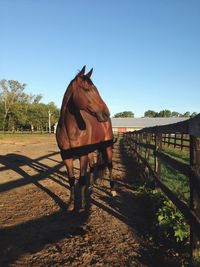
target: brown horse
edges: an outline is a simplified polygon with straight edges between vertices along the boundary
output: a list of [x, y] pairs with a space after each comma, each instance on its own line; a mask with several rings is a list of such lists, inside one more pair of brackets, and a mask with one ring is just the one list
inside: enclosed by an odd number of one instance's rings
[[116, 194], [114, 187], [114, 182], [112, 178], [112, 156], [113, 136], [109, 110], [99, 94], [98, 90], [90, 79], [93, 69], [92, 69], [85, 75], [85, 65], [82, 69], [70, 83], [65, 93], [62, 104], [56, 135], [57, 142], [60, 149], [62, 159], [67, 169], [68, 176], [70, 187], [70, 197], [68, 210], [74, 210], [75, 186], [75, 180], [73, 168], [73, 159], [78, 157], [80, 161], [80, 176], [78, 180], [81, 190], [81, 209], [85, 209], [85, 193], [87, 181], [87, 173], [88, 165], [90, 168], [90, 172], [93, 172], [94, 166], [93, 151], [97, 150], [101, 151], [104, 162], [104, 166], [108, 167], [110, 180], [111, 193], [114, 197]]

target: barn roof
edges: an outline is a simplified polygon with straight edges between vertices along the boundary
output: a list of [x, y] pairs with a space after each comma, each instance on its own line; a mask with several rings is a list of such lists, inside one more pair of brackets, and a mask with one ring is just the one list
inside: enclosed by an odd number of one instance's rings
[[182, 121], [189, 119], [188, 117], [179, 117], [161, 118], [149, 118], [145, 117], [143, 118], [111, 118], [112, 123], [112, 127], [123, 127], [136, 128], [140, 128], [156, 126], [170, 124]]

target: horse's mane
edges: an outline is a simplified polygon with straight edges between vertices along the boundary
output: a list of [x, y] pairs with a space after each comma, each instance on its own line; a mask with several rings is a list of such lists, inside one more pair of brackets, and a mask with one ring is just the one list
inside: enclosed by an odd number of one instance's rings
[[73, 90], [72, 85], [75, 79], [73, 79], [68, 86], [64, 95], [61, 109], [65, 106], [66, 106], [73, 92]]

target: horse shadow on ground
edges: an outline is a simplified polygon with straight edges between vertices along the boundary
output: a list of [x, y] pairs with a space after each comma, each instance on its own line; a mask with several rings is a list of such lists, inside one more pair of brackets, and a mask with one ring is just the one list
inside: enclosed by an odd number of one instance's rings
[[[33, 219], [19, 224], [7, 227], [1, 227], [0, 232], [1, 239], [0, 246], [0, 266], [9, 266], [22, 255], [29, 253], [34, 253], [42, 250], [45, 245], [55, 243], [61, 239], [73, 236], [85, 235], [84, 223], [87, 221], [89, 214], [89, 209], [82, 213], [72, 212], [67, 212], [67, 205], [61, 198], [48, 188], [39, 182], [47, 178], [64, 187], [67, 191], [69, 188], [66, 177], [60, 169], [63, 167], [63, 163], [57, 162], [57, 160], [50, 158], [59, 152], [53, 152], [36, 159], [32, 159], [18, 154], [8, 154], [4, 156], [0, 156], [0, 171], [11, 170], [19, 174], [22, 178], [0, 184], [0, 193], [4, 193], [15, 188], [33, 184], [49, 195], [60, 208], [60, 210], [49, 215], [46, 215], [42, 217]], [[47, 158], [57, 163], [51, 168], [47, 165], [40, 162], [41, 160]], [[28, 166], [37, 171], [37, 174], [31, 175], [27, 172], [23, 170], [23, 166]], [[24, 203], [24, 208], [26, 204]]]

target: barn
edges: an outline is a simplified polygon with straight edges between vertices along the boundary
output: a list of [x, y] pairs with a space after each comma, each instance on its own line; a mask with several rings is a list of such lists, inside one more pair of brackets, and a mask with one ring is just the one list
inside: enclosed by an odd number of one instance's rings
[[113, 131], [115, 133], [123, 133], [125, 132], [139, 130], [146, 127], [158, 126], [163, 125], [175, 123], [189, 119], [190, 118], [184, 117], [180, 117], [160, 118], [152, 118], [144, 117], [142, 118], [111, 118]]

